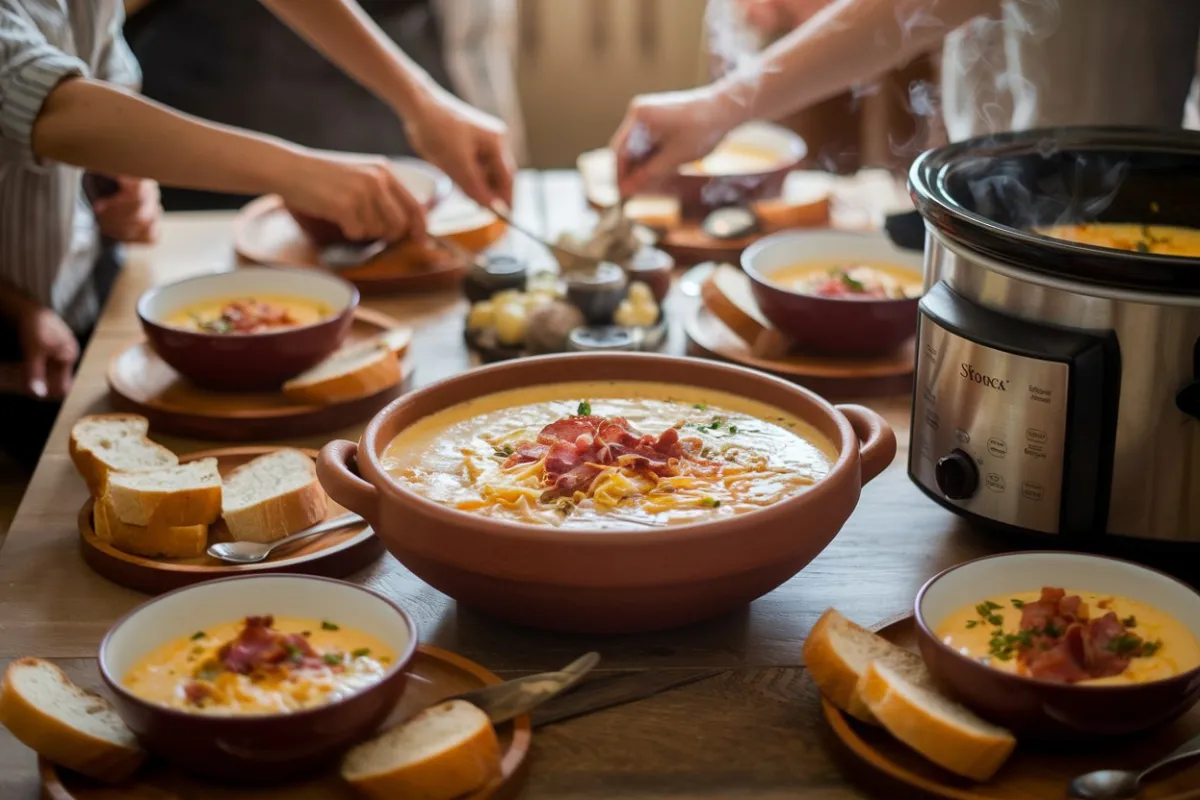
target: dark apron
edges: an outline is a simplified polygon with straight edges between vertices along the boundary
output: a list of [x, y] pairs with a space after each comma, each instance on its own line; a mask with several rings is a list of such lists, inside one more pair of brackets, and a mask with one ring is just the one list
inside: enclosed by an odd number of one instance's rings
[[[400, 121], [393, 112], [290, 30], [256, 0], [155, 0], [127, 22], [125, 33], [144, 73], [143, 90], [146, 96], [201, 118], [262, 132], [316, 148], [395, 155], [412, 155]], [[450, 87], [439, 24], [427, 0], [359, 0], [363, 8], [401, 48], [443, 86]], [[186, 190], [163, 189], [166, 210], [240, 207], [250, 198]]]

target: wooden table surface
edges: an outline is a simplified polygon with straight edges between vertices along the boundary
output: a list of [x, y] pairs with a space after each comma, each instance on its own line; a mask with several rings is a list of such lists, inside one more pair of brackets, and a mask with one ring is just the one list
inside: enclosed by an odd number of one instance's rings
[[[925, 498], [905, 477], [910, 402], [906, 396], [862, 401], [884, 414], [896, 431], [901, 450], [891, 468], [864, 489], [859, 507], [831, 546], [794, 579], [737, 614], [683, 629], [639, 636], [595, 637], [543, 633], [507, 625], [462, 608], [421, 582], [389, 556], [352, 578], [395, 598], [415, 615], [425, 642], [456, 651], [502, 674], [554, 669], [586, 650], [600, 650], [603, 670], [669, 670], [723, 668], [717, 676], [637, 702], [541, 729], [535, 735], [532, 770], [523, 799], [624, 798], [852, 798], [869, 796], [849, 782], [832, 760], [814, 688], [804, 674], [800, 645], [820, 613], [833, 604], [855, 620], [868, 624], [907, 610], [920, 584], [940, 569], [996, 549], [1000, 545], [966, 529], [956, 518]], [[101, 638], [116, 618], [147, 598], [93, 574], [79, 556], [76, 516], [87, 494], [66, 453], [69, 428], [80, 415], [109, 410], [105, 372], [112, 356], [141, 336], [133, 304], [147, 286], [232, 265], [231, 213], [169, 215], [159, 245], [134, 250], [81, 364], [78, 376], [0, 552], [0, 666], [27, 654], [56, 659], [82, 685], [98, 687], [95, 653]], [[471, 366], [460, 332], [466, 303], [453, 293], [409, 298], [368, 299], [364, 303], [415, 326], [416, 383], [421, 386]], [[588, 214], [577, 174], [526, 172], [520, 176], [515, 207], [523, 221], [549, 235], [582, 225]], [[33, 754], [0, 730], [0, 799], [17, 800], [39, 796]], [[157, 437], [180, 453], [215, 446], [205, 442]], [[504, 246], [533, 258], [547, 257], [513, 233]], [[317, 448], [331, 436], [290, 442]], [[337, 434], [356, 441], [361, 425]], [[681, 353], [683, 344], [677, 331], [671, 346]]]

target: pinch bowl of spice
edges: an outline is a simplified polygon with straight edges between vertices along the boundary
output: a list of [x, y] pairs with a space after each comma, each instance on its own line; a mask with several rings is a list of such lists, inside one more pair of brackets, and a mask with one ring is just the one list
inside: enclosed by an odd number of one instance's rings
[[1060, 744], [1138, 733], [1176, 719], [1200, 701], [1200, 593], [1162, 572], [1121, 560], [1093, 555], [1046, 551], [1016, 553], [986, 557], [949, 568], [925, 583], [914, 604], [920, 651], [938, 687], [986, 719], [1025, 737]]
[[394, 710], [407, 684], [406, 668], [415, 654], [419, 634], [410, 616], [389, 598], [354, 584], [312, 576], [277, 574], [241, 576], [201, 583], [156, 597], [133, 610], [110, 629], [99, 649], [99, 668], [120, 716], [148, 750], [185, 771], [216, 780], [269, 783], [292, 779], [328, 765], [350, 746], [370, 736]]

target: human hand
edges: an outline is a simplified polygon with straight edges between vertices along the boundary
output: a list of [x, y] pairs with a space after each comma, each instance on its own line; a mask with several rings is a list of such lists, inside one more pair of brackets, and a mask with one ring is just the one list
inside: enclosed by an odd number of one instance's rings
[[401, 183], [388, 160], [381, 157], [354, 156], [325, 151], [306, 151], [301, 154], [297, 162], [284, 164], [278, 191], [289, 209], [336, 224], [348, 240], [355, 241], [382, 239], [395, 242], [408, 237], [421, 241], [426, 235], [424, 210]]
[[26, 300], [5, 303], [5, 311], [12, 314], [22, 356], [22, 363], [0, 365], [0, 390], [16, 394], [24, 394], [43, 399], [60, 399], [67, 394], [73, 382], [73, 368], [79, 356], [79, 346], [74, 334], [62, 319], [51, 309]]
[[631, 102], [623, 122], [609, 144], [616, 155], [618, 185], [622, 198], [658, 188], [677, 171], [679, 167], [709, 154], [727, 133], [742, 121], [741, 106], [712, 85], [691, 90], [637, 96]]
[[830, 0], [738, 0], [738, 5], [747, 24], [763, 35], [772, 35], [788, 32], [801, 25], [832, 1]]
[[414, 112], [405, 116], [406, 131], [410, 142], [418, 154], [444, 171], [466, 195], [485, 207], [490, 207], [498, 201], [511, 208], [513, 196], [514, 159], [507, 140], [507, 128], [502, 121], [462, 101], [438, 87], [427, 93]]
[[92, 204], [94, 213], [101, 231], [106, 236], [118, 242], [151, 244], [157, 241], [160, 223], [163, 212], [158, 185], [155, 181], [125, 176], [114, 178], [117, 188], [115, 193], [95, 199]]

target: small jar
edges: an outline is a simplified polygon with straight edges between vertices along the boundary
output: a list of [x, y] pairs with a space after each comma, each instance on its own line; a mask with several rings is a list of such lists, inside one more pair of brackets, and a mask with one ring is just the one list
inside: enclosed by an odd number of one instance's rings
[[641, 249], [624, 265], [630, 282], [645, 282], [650, 288], [656, 301], [660, 305], [664, 302], [671, 288], [675, 261], [667, 252], [656, 248], [646, 247]]
[[616, 264], [609, 262], [599, 262], [592, 267], [569, 272], [564, 277], [566, 285], [566, 299], [580, 309], [588, 323], [592, 325], [605, 325], [611, 323], [614, 312], [626, 294], [628, 282], [625, 270]]
[[492, 254], [478, 259], [472, 264], [464, 281], [463, 290], [468, 300], [473, 303], [488, 299], [498, 292], [506, 290], [524, 290], [528, 273], [527, 265], [521, 260], [506, 254]]
[[568, 337], [567, 347], [570, 352], [612, 352], [635, 351], [642, 349], [641, 335], [638, 329], [620, 326], [607, 325], [603, 326], [582, 327], [572, 330]]

